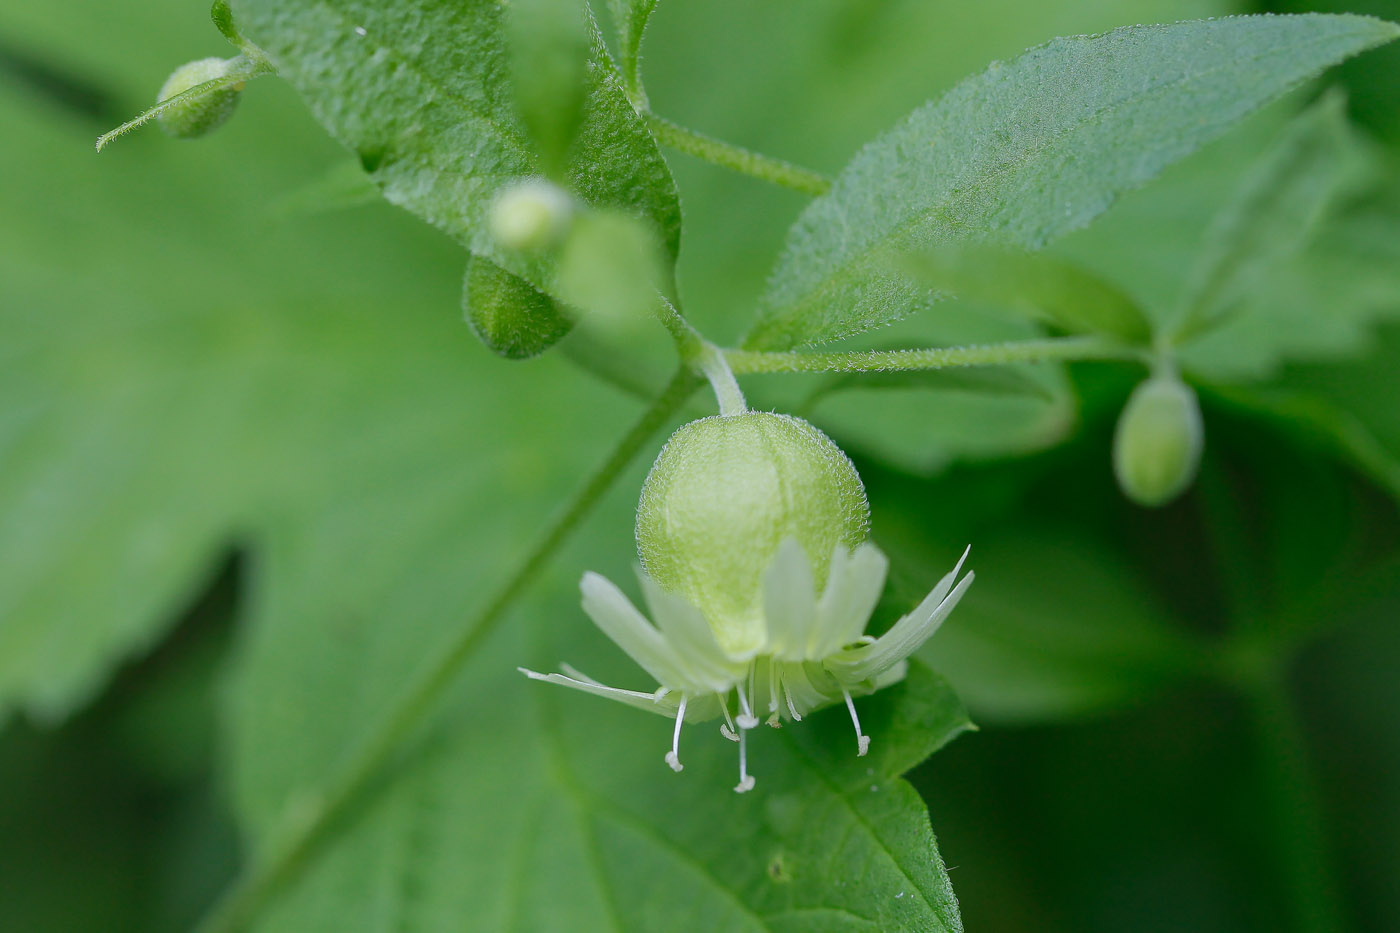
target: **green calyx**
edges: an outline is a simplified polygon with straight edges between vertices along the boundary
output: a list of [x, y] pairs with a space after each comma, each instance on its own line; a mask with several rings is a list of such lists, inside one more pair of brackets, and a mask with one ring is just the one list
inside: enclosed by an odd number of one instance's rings
[[[194, 138], [205, 135], [223, 124], [234, 110], [244, 85], [240, 82], [226, 86], [213, 88], [181, 101], [157, 113], [156, 120], [165, 132], [179, 138]], [[157, 100], [164, 101], [211, 81], [228, 77], [232, 67], [240, 60], [212, 57], [189, 62], [175, 69], [160, 89]]]
[[1157, 375], [1141, 383], [1131, 395], [1119, 419], [1113, 444], [1113, 467], [1120, 487], [1128, 498], [1143, 506], [1153, 507], [1166, 504], [1182, 493], [1194, 479], [1202, 454], [1204, 435], [1200, 408], [1194, 391], [1173, 375]]
[[834, 442], [808, 422], [787, 415], [749, 412], [701, 419], [681, 427], [664, 446], [643, 487], [635, 532], [644, 569], [661, 588], [684, 598], [704, 614], [722, 648], [734, 656], [759, 649], [764, 640], [762, 577], [784, 539], [793, 538], [808, 556], [818, 590], [825, 585], [832, 553], [838, 543], [852, 550], [868, 536], [869, 511], [863, 485], [849, 458]]

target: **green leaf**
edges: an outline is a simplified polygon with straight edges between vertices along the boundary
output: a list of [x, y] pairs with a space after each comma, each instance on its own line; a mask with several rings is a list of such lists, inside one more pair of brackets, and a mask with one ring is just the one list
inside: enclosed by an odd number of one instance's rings
[[1234, 199], [1214, 219], [1193, 273], [1175, 336], [1182, 343], [1220, 325], [1254, 298], [1267, 276], [1277, 271], [1302, 248], [1358, 155], [1354, 150], [1342, 95], [1334, 92], [1295, 118], [1272, 148], [1253, 167]]
[[498, 355], [511, 359], [526, 359], [538, 356], [565, 336], [572, 328], [572, 321], [552, 299], [521, 279], [484, 258], [474, 257], [468, 263], [463, 286], [464, 318], [482, 343]]
[[512, 86], [516, 103], [523, 121], [539, 151], [546, 174], [559, 175], [566, 165], [567, 151], [582, 117], [590, 42], [584, 4], [579, 0], [513, 0], [507, 14]]
[[[440, 0], [413, 0], [388, 6], [366, 0], [238, 0], [236, 7], [244, 33], [261, 47], [331, 133], [354, 152], [386, 197], [451, 234], [460, 244], [552, 295], [555, 287], [552, 259], [502, 250], [490, 233], [488, 217], [496, 191], [512, 180], [541, 172], [542, 163], [528, 140], [514, 106], [501, 4], [487, 0], [451, 3]], [[680, 218], [676, 193], [668, 170], [648, 131], [623, 94], [613, 64], [593, 29], [584, 110], [563, 179], [589, 204], [626, 211], [646, 219], [659, 233], [672, 261], [678, 249]]]
[[[258, 930], [335, 931], [371, 913], [386, 922], [491, 929], [594, 929], [938, 931], [962, 928], [921, 799], [897, 776], [969, 726], [965, 714], [944, 681], [916, 664], [905, 683], [857, 703], [863, 727], [873, 738], [870, 756], [859, 759], [845, 708], [831, 708], [781, 730], [762, 729], [750, 737], [749, 760], [758, 787], [736, 796], [737, 750], [709, 723], [685, 728], [681, 741], [682, 774], [664, 764], [672, 725], [660, 717], [524, 680], [512, 665], [568, 657], [590, 673], [636, 687], [646, 678], [598, 632], [580, 621], [575, 575], [561, 571], [524, 606], [516, 624], [473, 664], [452, 703], [407, 759], [408, 766], [347, 825], [339, 844], [273, 907]], [[344, 735], [345, 705], [367, 710], [393, 685], [376, 671], [385, 640], [341, 638], [335, 673], [313, 684], [284, 676], [286, 666], [302, 667], [343, 627], [333, 617], [300, 615], [292, 603], [274, 599], [259, 618], [239, 680], [235, 739], [241, 763], [234, 788], [247, 825], [262, 839], [284, 805], [335, 761], [333, 743], [308, 748], [302, 730], [329, 727]], [[631, 556], [626, 535], [582, 541], [562, 564], [624, 569]], [[385, 636], [415, 613], [413, 595], [404, 589], [376, 606]], [[454, 574], [455, 562], [448, 558], [430, 576]], [[309, 551], [282, 570], [294, 575]], [[331, 530], [317, 541], [335, 546]], [[412, 877], [411, 893], [398, 886]]]
[[834, 340], [902, 317], [932, 301], [930, 293], [887, 271], [888, 255], [950, 242], [992, 239], [1033, 249], [1094, 219], [1121, 193], [1148, 181], [1167, 165], [1197, 149], [1244, 116], [1332, 64], [1397, 36], [1397, 26], [1361, 16], [1259, 16], [1120, 29], [1100, 36], [1058, 39], [964, 82], [863, 149], [844, 170], [829, 194], [812, 202], [793, 227], [767, 289], [758, 323], [745, 342], [749, 348], [782, 349]]
[[636, 323], [649, 320], [660, 293], [673, 291], [661, 248], [654, 233], [634, 218], [615, 212], [597, 211], [576, 218], [558, 256], [558, 292], [571, 306], [594, 312], [594, 322], [606, 327], [635, 330]]
[[1136, 343], [1145, 343], [1151, 338], [1151, 324], [1138, 304], [1114, 285], [1065, 260], [1042, 254], [984, 244], [948, 245], [928, 248], [907, 258], [907, 269], [930, 287], [1038, 319], [1072, 333], [1102, 333]]
[[1287, 361], [1323, 363], [1367, 353], [1375, 326], [1400, 318], [1400, 236], [1400, 177], [1390, 165], [1380, 165], [1373, 181], [1338, 199], [1302, 251], [1273, 266], [1240, 305], [1215, 328], [1182, 348], [1182, 359], [1192, 372], [1211, 380], [1235, 382], [1273, 378]]
[[618, 32], [622, 73], [632, 98], [645, 103], [640, 74], [639, 57], [640, 47], [648, 21], [659, 0], [608, 0], [609, 9]]

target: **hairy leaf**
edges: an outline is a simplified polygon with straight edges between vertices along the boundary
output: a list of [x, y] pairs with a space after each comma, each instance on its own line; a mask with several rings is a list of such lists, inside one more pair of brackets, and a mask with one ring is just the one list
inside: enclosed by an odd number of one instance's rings
[[1058, 39], [964, 82], [863, 149], [842, 172], [830, 193], [813, 202], [794, 225], [766, 291], [760, 319], [745, 345], [769, 350], [834, 340], [907, 315], [932, 300], [931, 292], [887, 271], [889, 254], [949, 242], [992, 239], [1033, 249], [1090, 221], [1121, 193], [1147, 181], [1167, 165], [1200, 147], [1245, 115], [1332, 64], [1397, 36], [1397, 26], [1363, 16], [1258, 16], [1119, 29], [1100, 36]]
[[521, 279], [484, 258], [472, 257], [464, 274], [463, 305], [465, 320], [484, 345], [499, 355], [511, 359], [526, 359], [538, 356], [565, 336], [571, 329], [572, 321], [552, 299]]
[[[486, 223], [495, 193], [513, 179], [538, 173], [543, 169], [517, 114], [508, 78], [510, 72], [500, 4], [489, 0], [416, 0], [388, 5], [360, 0], [240, 0], [234, 5], [242, 31], [268, 53], [280, 75], [292, 83], [327, 129], [354, 152], [388, 199], [447, 231], [463, 245], [549, 293], [554, 287], [552, 260], [500, 249]], [[593, 205], [621, 209], [644, 218], [657, 230], [673, 260], [679, 245], [679, 206], [671, 177], [648, 131], [623, 94], [612, 63], [594, 29], [584, 108], [564, 176], [578, 195]]]

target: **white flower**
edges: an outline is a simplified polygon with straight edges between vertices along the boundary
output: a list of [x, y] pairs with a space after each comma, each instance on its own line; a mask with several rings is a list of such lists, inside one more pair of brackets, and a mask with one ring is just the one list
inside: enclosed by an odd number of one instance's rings
[[645, 572], [639, 574], [651, 622], [607, 579], [590, 571], [581, 580], [583, 608], [596, 625], [659, 683], [653, 694], [609, 687], [566, 665], [561, 673], [544, 674], [520, 668], [527, 676], [609, 698], [675, 719], [672, 747], [664, 758], [673, 770], [680, 772], [679, 741], [682, 724], [724, 717], [721, 734], [739, 744], [740, 781], [735, 790], [743, 793], [755, 785], [747, 769], [747, 732], [759, 725], [758, 713], [766, 708], [768, 725], [779, 726], [783, 720], [799, 721], [813, 710], [844, 701], [856, 732], [858, 756], [867, 754], [870, 738], [862, 733], [853, 697], [869, 694], [904, 678], [907, 658], [936, 631], [974, 579], [972, 571], [957, 579], [967, 552], [920, 604], [877, 639], [862, 634], [886, 581], [887, 559], [872, 543], [859, 544], [853, 551], [838, 543], [832, 553], [825, 588], [817, 595], [811, 562], [796, 539], [783, 540], [762, 577], [762, 612], [752, 624], [762, 633], [761, 645], [736, 652], [722, 647], [704, 614], [684, 598], [664, 592]]

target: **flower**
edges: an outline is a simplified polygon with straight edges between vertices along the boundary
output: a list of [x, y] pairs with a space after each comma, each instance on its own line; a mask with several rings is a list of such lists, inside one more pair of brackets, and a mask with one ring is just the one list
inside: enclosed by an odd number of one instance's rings
[[566, 665], [561, 673], [543, 674], [520, 668], [527, 676], [609, 698], [675, 719], [672, 746], [664, 760], [678, 772], [681, 725], [723, 717], [720, 733], [739, 744], [740, 793], [755, 786], [747, 767], [747, 736], [766, 707], [768, 725], [800, 720], [815, 709], [844, 701], [855, 727], [858, 756], [869, 750], [853, 700], [904, 678], [907, 658], [942, 624], [973, 580], [971, 571], [958, 580], [963, 560], [908, 614], [877, 639], [863, 634], [886, 581], [887, 559], [867, 538], [869, 512], [863, 485], [848, 456], [812, 424], [791, 416], [749, 411], [697, 420], [678, 429], [660, 453], [642, 489], [636, 527], [642, 589], [650, 620], [610, 581], [592, 572], [581, 580], [583, 608], [597, 626], [658, 682], [652, 694], [607, 686]]
[[758, 725], [757, 711], [766, 704], [768, 725], [801, 720], [813, 710], [844, 701], [855, 729], [858, 755], [865, 755], [871, 739], [863, 733], [852, 697], [867, 695], [904, 678], [907, 658], [938, 629], [975, 578], [971, 571], [957, 579], [968, 552], [919, 604], [877, 639], [862, 634], [883, 587], [888, 559], [871, 543], [863, 543], [852, 552], [839, 543], [832, 552], [826, 586], [817, 594], [811, 564], [796, 539], [786, 538], [763, 575], [763, 642], [754, 650], [734, 652], [723, 649], [703, 614], [685, 599], [665, 592], [643, 571], [639, 575], [652, 624], [613, 583], [597, 573], [587, 572], [580, 583], [584, 610], [600, 629], [659, 683], [652, 694], [607, 686], [568, 666], [560, 673], [545, 674], [521, 668], [528, 677], [588, 692], [675, 719], [672, 747], [664, 758], [673, 770], [680, 771], [679, 745], [682, 723], [725, 718], [720, 733], [739, 744], [740, 793], [752, 789], [755, 778], [747, 772], [747, 731]]

